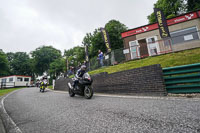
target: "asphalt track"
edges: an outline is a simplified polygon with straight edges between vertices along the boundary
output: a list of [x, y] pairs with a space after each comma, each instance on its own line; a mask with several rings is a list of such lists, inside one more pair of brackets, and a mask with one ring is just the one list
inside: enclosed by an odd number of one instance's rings
[[40, 93], [38, 88], [27, 88], [16, 91], [4, 98], [3, 105], [11, 120], [16, 124], [15, 129], [19, 129], [18, 132], [29, 133], [107, 133], [135, 133], [142, 132], [175, 133], [179, 132], [184, 133], [196, 133], [200, 132], [200, 99], [174, 98], [140, 97], [112, 96], [106, 95], [108, 96], [95, 95], [90, 101], [79, 96], [69, 97], [67, 93], [63, 92], [56, 92], [47, 90], [45, 93]]

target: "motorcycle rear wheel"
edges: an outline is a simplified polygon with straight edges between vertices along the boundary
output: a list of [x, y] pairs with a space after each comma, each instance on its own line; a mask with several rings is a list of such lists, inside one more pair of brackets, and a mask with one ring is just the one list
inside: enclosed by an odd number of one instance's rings
[[91, 99], [93, 95], [93, 88], [92, 90], [91, 86], [85, 86], [84, 93], [84, 97], [87, 99]]

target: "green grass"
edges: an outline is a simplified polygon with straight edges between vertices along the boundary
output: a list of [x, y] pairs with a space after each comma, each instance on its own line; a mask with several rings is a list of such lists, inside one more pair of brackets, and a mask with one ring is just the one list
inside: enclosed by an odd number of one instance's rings
[[166, 54], [165, 55], [161, 55], [152, 57], [145, 58], [143, 59], [130, 61], [122, 64], [120, 64], [113, 66], [105, 67], [92, 71], [89, 72], [89, 74], [94, 75], [92, 74], [97, 74], [103, 72], [108, 72], [109, 74], [112, 73], [127, 70], [135, 68], [144, 67], [142, 66], [147, 66], [155, 64], [161, 64], [162, 69], [163, 68], [167, 67], [171, 67], [175, 66], [184, 65], [196, 63], [200, 63], [200, 48], [196, 48], [196, 49], [187, 50], [179, 52]]
[[0, 96], [2, 96], [11, 92], [15, 90], [22, 89], [20, 88], [13, 88], [9, 89], [0, 89]]
[[53, 89], [53, 85], [51, 85], [46, 88], [50, 89]]

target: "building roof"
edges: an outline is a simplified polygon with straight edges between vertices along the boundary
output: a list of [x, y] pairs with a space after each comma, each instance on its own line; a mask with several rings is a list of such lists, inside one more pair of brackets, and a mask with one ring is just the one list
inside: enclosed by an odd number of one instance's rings
[[19, 75], [10, 75], [12, 76], [8, 76], [0, 77], [0, 78], [4, 78], [16, 76], [17, 77], [31, 77], [31, 76]]
[[[167, 24], [168, 26], [184, 22], [195, 19], [200, 17], [200, 10], [196, 11], [195, 11], [183, 14], [170, 19], [167, 19]], [[121, 33], [122, 38], [123, 38], [134, 35], [150, 31], [158, 29], [158, 23], [154, 23], [152, 24], [145, 25], [132, 29], [131, 29]]]

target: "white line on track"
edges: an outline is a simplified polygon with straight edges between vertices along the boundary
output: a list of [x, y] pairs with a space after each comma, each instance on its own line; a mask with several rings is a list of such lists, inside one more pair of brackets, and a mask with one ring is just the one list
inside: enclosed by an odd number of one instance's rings
[[[94, 95], [97, 96], [106, 97], [121, 98], [126, 98], [131, 99], [129, 98], [142, 99], [149, 99], [164, 100], [189, 100], [196, 101], [200, 101], [200, 98], [194, 98], [178, 97], [166, 97], [168, 96], [164, 97], [166, 96], [161, 97], [157, 96], [151, 96], [153, 97], [149, 96], [136, 96], [124, 95], [120, 95], [112, 94], [114, 95], [108, 94], [95, 93]], [[51, 90], [50, 91], [58, 93], [69, 93], [65, 91]]]
[[1, 103], [3, 109], [3, 113], [5, 113], [6, 114], [8, 119], [12, 124], [14, 127], [15, 132], [18, 133], [22, 133], [22, 131], [20, 129], [15, 123], [12, 119], [8, 114], [6, 110], [5, 109], [4, 104], [4, 100], [9, 96], [17, 91], [18, 91], [20, 90], [16, 90], [8, 94], [4, 97], [2, 98]]

